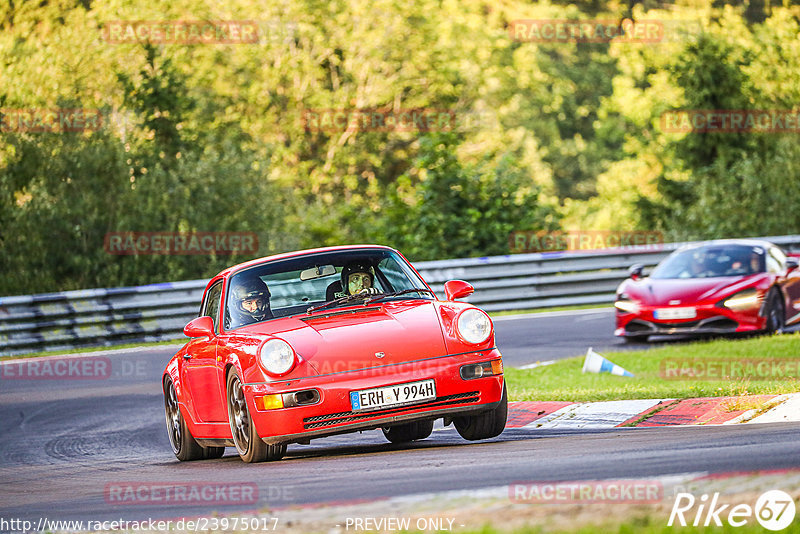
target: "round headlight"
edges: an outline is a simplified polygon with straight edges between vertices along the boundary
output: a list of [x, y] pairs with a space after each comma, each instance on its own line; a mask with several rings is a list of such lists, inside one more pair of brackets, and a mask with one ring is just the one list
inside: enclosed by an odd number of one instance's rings
[[487, 340], [491, 334], [492, 329], [489, 317], [483, 312], [477, 309], [472, 308], [464, 311], [458, 316], [457, 323], [457, 328], [459, 336], [465, 341], [472, 344], [479, 344]]
[[263, 344], [259, 352], [259, 358], [264, 369], [271, 374], [280, 375], [287, 373], [294, 366], [295, 360], [295, 353], [291, 346], [286, 342], [280, 339], [271, 339]]

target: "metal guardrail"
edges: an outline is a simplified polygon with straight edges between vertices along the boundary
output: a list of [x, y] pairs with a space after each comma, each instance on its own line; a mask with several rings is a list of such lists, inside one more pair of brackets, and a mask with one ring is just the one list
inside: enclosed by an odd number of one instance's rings
[[[182, 330], [186, 323], [197, 316], [207, 279], [135, 287], [81, 290], [47, 294], [0, 298], [0, 355], [123, 343], [184, 339]], [[560, 306], [612, 303], [617, 285], [627, 276], [627, 268], [635, 262], [651, 267], [684, 243], [673, 243], [649, 248], [584, 252], [553, 252], [420, 262], [414, 265], [436, 293], [442, 297], [444, 281], [463, 278], [473, 284], [476, 292], [466, 300], [488, 311], [516, 310]], [[800, 235], [763, 237], [791, 252], [800, 251]]]

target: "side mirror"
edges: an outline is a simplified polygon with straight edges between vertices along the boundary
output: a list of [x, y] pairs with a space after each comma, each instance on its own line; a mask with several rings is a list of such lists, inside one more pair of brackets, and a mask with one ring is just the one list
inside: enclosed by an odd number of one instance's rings
[[786, 262], [785, 262], [787, 270], [787, 274], [797, 269], [800, 264], [800, 260], [797, 259], [799, 258], [793, 257], [787, 257]]
[[474, 291], [474, 287], [470, 284], [461, 280], [449, 280], [444, 285], [446, 300], [451, 301], [471, 295]]
[[644, 266], [641, 264], [634, 264], [629, 268], [628, 272], [631, 279], [636, 280], [642, 278], [643, 274]]
[[186, 325], [183, 330], [184, 334], [188, 337], [193, 338], [207, 337], [211, 338], [215, 336], [212, 318], [208, 316], [201, 316], [193, 320]]

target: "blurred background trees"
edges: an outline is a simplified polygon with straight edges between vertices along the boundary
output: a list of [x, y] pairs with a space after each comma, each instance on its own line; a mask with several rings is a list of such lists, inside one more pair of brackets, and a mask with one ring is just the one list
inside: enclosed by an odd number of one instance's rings
[[[114, 256], [102, 247], [107, 232], [253, 231], [259, 235], [259, 255], [326, 245], [369, 242], [397, 246], [411, 261], [509, 253], [509, 233], [520, 230], [660, 230], [677, 239], [783, 234], [800, 232], [800, 150], [796, 133], [676, 133], [661, 130], [661, 114], [674, 109], [795, 109], [800, 96], [798, 2], [642, 1], [553, 2], [549, 3], [420, 0], [398, 3], [388, 0], [360, 0], [205, 3], [58, 0], [44, 3], [16, 2], [0, 6], [0, 103], [2, 109], [99, 108], [105, 115], [99, 131], [40, 133], [0, 129], [0, 295], [19, 294], [209, 277], [226, 266], [251, 256]], [[615, 19], [658, 20], [673, 30], [663, 42], [549, 43], [519, 42], [510, 38], [509, 23], [519, 19]], [[252, 20], [261, 28], [256, 44], [184, 44], [112, 43], [102, 37], [104, 24], [117, 21]], [[403, 130], [337, 131], [309, 128], [304, 113], [324, 109], [446, 110], [460, 120], [448, 131]]]

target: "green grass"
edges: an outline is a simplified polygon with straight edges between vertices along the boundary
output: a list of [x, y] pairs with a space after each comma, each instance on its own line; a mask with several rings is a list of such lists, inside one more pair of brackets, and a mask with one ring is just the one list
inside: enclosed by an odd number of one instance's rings
[[582, 305], [564, 306], [513, 310], [489, 312], [490, 317], [500, 317], [509, 315], [528, 314], [542, 313], [558, 311], [567, 311], [591, 309], [603, 309], [612, 307], [612, 303], [610, 302], [607, 304], [596, 304]]
[[653, 398], [683, 398], [764, 394], [780, 394], [800, 391], [800, 381], [796, 378], [746, 379], [666, 379], [661, 376], [661, 361], [667, 359], [716, 361], [730, 359], [744, 360], [787, 359], [797, 362], [800, 358], [800, 333], [779, 336], [705, 341], [690, 343], [679, 343], [649, 350], [602, 353], [605, 357], [634, 374], [634, 377], [621, 377], [608, 374], [581, 373], [584, 356], [561, 360], [551, 365], [525, 370], [505, 368], [509, 400], [572, 401], [592, 401]]
[[10, 360], [48, 356], [53, 356], [103, 351], [110, 350], [127, 349], [149, 347], [154, 347], [166, 345], [170, 345], [183, 344], [188, 338], [160, 341], [152, 342], [138, 342], [114, 345], [100, 346], [80, 348], [56, 351], [44, 351], [13, 355], [0, 355], [0, 360]]

